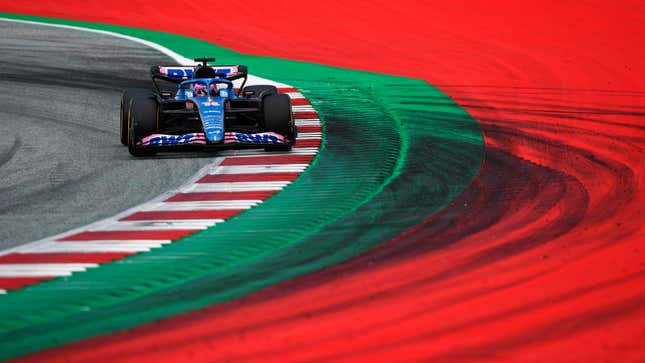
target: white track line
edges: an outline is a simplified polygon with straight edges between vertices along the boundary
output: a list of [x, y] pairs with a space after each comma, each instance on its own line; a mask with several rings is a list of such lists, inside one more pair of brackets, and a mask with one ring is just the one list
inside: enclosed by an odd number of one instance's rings
[[299, 92], [286, 92], [282, 94], [286, 94], [289, 95], [291, 99], [303, 99], [305, 98], [303, 94]]
[[104, 241], [93, 241], [89, 242], [56, 242], [48, 245], [44, 245], [34, 252], [39, 253], [79, 253], [102, 252], [132, 252], [136, 253], [149, 251], [154, 248], [162, 247], [165, 243], [150, 243], [152, 242], [143, 243], [140, 241], [133, 242], [125, 241], [112, 241], [112, 243], [104, 243]]
[[209, 170], [209, 174], [224, 174], [228, 175], [233, 174], [249, 174], [272, 173], [291, 173], [304, 171], [310, 164], [274, 164], [272, 165], [246, 165], [224, 166], [220, 165], [216, 166]]
[[298, 133], [297, 139], [302, 140], [306, 139], [310, 140], [315, 139], [321, 139], [322, 137], [322, 133], [320, 132], [308, 132], [306, 133]]
[[316, 155], [320, 148], [314, 147], [303, 147], [301, 148], [294, 148], [288, 152], [281, 151], [269, 152], [265, 152], [261, 154], [258, 154], [257, 151], [249, 150], [229, 150], [218, 153], [218, 155], [223, 156], [228, 156], [243, 157], [263, 155], [263, 156], [300, 155]]
[[320, 120], [316, 119], [297, 119], [299, 120], [295, 120], [295, 125], [298, 126], [321, 126], [321, 124]]
[[144, 221], [116, 221], [112, 224], [108, 224], [92, 229], [88, 229], [91, 231], [134, 231], [157, 230], [179, 230], [206, 229], [224, 221], [223, 219], [205, 219], [203, 220], [174, 220], [160, 221], [156, 220]]
[[171, 202], [166, 202], [160, 203], [150, 206], [143, 211], [186, 211], [209, 210], [226, 210], [249, 209], [263, 202], [260, 200], [238, 200], [230, 201], [193, 201]]
[[95, 263], [44, 263], [40, 264], [0, 264], [0, 277], [26, 277], [49, 276], [67, 276], [74, 272], [84, 271], [88, 268], [96, 267], [99, 265]]
[[301, 112], [316, 112], [316, 110], [310, 105], [296, 105], [291, 107], [294, 113]]
[[168, 240], [92, 240], [94, 241], [70, 242], [40, 241], [38, 245], [32, 246], [26, 245], [13, 249], [12, 252], [23, 253], [40, 253], [87, 252], [139, 252], [148, 251], [153, 248], [157, 248], [172, 242]]
[[232, 182], [228, 183], [201, 183], [188, 186], [181, 191], [185, 193], [208, 192], [231, 192], [254, 191], [277, 191], [283, 189], [290, 182]]

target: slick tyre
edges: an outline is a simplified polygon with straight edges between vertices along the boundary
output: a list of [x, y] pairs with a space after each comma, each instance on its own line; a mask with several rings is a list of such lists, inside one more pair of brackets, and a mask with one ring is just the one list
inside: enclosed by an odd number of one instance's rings
[[140, 96], [131, 99], [129, 107], [128, 129], [129, 133], [128, 138], [128, 149], [130, 154], [134, 156], [150, 156], [155, 154], [154, 149], [142, 148], [136, 146], [136, 142], [142, 138], [158, 132], [158, 105], [156, 99], [144, 96]]
[[148, 95], [152, 95], [152, 91], [142, 88], [128, 88], [123, 91], [121, 99], [120, 108], [120, 138], [122, 145], [128, 145], [128, 121], [130, 110], [131, 101], [135, 97], [143, 96]]
[[[292, 115], [290, 96], [283, 94], [272, 94], [267, 96], [263, 99], [262, 106], [263, 119], [264, 123], [264, 128], [266, 132], [274, 132], [283, 135], [293, 143], [295, 140], [295, 127]], [[286, 151], [291, 150], [292, 146], [290, 145], [275, 145], [264, 148], [267, 151]]]

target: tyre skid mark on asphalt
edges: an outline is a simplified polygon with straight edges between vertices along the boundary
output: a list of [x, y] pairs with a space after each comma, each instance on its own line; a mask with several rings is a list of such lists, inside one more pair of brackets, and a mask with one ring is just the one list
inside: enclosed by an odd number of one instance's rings
[[178, 241], [185, 237], [211, 227], [258, 205], [292, 182], [308, 168], [319, 149], [322, 139], [322, 127], [318, 115], [307, 99], [297, 89], [280, 87], [279, 91], [290, 96], [293, 102], [292, 108], [295, 125], [301, 130], [296, 139], [296, 145], [291, 152], [247, 150], [231, 150], [220, 152], [215, 160], [179, 188], [110, 218], [55, 236], [23, 245], [0, 252], [0, 295], [31, 285], [80, 272]]
[[5, 152], [1, 154], [0, 155], [0, 167], [10, 161], [15, 155], [22, 145], [22, 140], [19, 135], [15, 135], [14, 141], [11, 147]]

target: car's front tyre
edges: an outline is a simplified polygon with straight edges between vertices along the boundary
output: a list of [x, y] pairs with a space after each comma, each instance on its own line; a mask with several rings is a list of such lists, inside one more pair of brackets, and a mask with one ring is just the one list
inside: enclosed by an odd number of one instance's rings
[[158, 124], [159, 108], [156, 99], [150, 96], [138, 96], [130, 100], [128, 123], [128, 132], [127, 143], [129, 153], [134, 156], [150, 156], [156, 153], [154, 149], [137, 147], [136, 142], [142, 138], [158, 132]]
[[[292, 114], [290, 97], [285, 94], [271, 94], [263, 98], [262, 105], [264, 128], [266, 132], [274, 132], [284, 136], [292, 142], [295, 142], [295, 136], [296, 132]], [[268, 151], [289, 151], [293, 147], [290, 145], [272, 145], [265, 148]]]
[[130, 107], [132, 99], [136, 97], [153, 94], [151, 90], [142, 88], [128, 88], [123, 91], [121, 99], [120, 108], [120, 140], [123, 145], [128, 145], [128, 122], [130, 115]]

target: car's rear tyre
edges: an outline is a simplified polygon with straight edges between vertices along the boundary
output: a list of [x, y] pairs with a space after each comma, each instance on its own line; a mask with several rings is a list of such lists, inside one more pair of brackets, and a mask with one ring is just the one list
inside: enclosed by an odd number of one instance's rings
[[156, 153], [154, 149], [146, 148], [136, 147], [136, 142], [142, 138], [158, 132], [158, 117], [159, 108], [156, 99], [150, 96], [139, 96], [131, 99], [129, 106], [128, 128], [128, 150], [131, 155], [136, 156], [150, 156]]
[[[267, 96], [263, 99], [262, 108], [264, 128], [266, 132], [274, 132], [284, 136], [291, 142], [295, 142], [295, 126], [292, 115], [291, 102], [289, 95], [275, 93]], [[290, 145], [272, 145], [265, 148], [268, 151], [286, 151], [291, 150], [292, 146]]]
[[121, 99], [120, 110], [120, 140], [123, 145], [128, 145], [128, 120], [130, 111], [130, 107], [132, 99], [136, 97], [153, 94], [151, 90], [142, 88], [128, 88], [123, 91]]
[[244, 87], [243, 92], [243, 93], [248, 92], [253, 92], [253, 96], [255, 97], [262, 98], [269, 95], [278, 93], [278, 91], [276, 87], [271, 85], [251, 85], [253, 86], [248, 86]]

